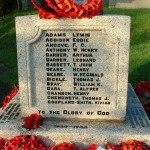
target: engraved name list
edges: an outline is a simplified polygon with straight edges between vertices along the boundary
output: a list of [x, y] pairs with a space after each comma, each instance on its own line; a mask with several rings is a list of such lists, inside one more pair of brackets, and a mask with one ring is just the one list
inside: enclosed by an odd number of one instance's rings
[[102, 42], [103, 40], [92, 40], [97, 38], [101, 39], [105, 37], [96, 35], [95, 31], [46, 31], [44, 33], [45, 56], [46, 80], [46, 102], [42, 102], [47, 104], [47, 108], [42, 109], [38, 109], [39, 114], [41, 114], [52, 117], [71, 117], [95, 115], [98, 116], [110, 116], [110, 110], [106, 111], [106, 107], [114, 107], [115, 105], [114, 91], [112, 90], [114, 85], [111, 80], [114, 76], [115, 68], [112, 64], [113, 58], [116, 54], [116, 52], [109, 49], [113, 49], [107, 46], [107, 42]]

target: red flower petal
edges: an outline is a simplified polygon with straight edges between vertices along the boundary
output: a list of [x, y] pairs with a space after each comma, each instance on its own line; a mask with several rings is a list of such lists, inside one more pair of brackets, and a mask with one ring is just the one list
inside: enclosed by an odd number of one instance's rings
[[18, 92], [19, 90], [19, 86], [15, 86], [13, 90], [12, 89], [11, 94], [7, 95], [4, 100], [3, 103], [3, 105], [1, 109], [3, 110], [9, 103]]
[[43, 124], [43, 117], [41, 115], [35, 114], [31, 114], [31, 115], [25, 118], [24, 121], [25, 122], [24, 126], [29, 129], [35, 129]]
[[[38, 6], [35, 2], [37, 0], [32, 0], [33, 3], [36, 9], [37, 8], [39, 10], [39, 14], [44, 18], [57, 18], [61, 17], [74, 18], [90, 18], [94, 16], [99, 14], [103, 7], [103, 0], [88, 0], [88, 2], [87, 4], [83, 4], [79, 5], [77, 4], [72, 0], [43, 0], [43, 5]], [[48, 3], [45, 3], [46, 2]]]
[[91, 144], [87, 149], [88, 150], [96, 150], [99, 146], [95, 144]]

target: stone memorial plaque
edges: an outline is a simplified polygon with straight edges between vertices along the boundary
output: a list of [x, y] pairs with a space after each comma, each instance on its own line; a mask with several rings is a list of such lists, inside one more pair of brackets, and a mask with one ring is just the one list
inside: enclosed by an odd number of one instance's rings
[[[23, 105], [22, 110], [23, 117], [34, 112], [41, 114], [45, 117], [51, 118], [80, 119], [112, 120], [124, 120], [126, 113], [128, 66], [128, 60], [130, 20], [129, 17], [117, 16], [110, 17], [106, 16], [101, 17], [97, 16], [92, 19], [77, 19], [73, 20], [65, 19], [56, 20], [58, 19], [45, 20], [39, 19], [36, 15], [29, 18], [23, 17], [17, 17], [16, 21], [17, 31], [18, 58], [19, 74], [20, 96], [20, 100]], [[29, 31], [27, 31], [25, 24], [22, 20], [28, 21]], [[110, 30], [110, 26], [114, 26], [114, 30]]]

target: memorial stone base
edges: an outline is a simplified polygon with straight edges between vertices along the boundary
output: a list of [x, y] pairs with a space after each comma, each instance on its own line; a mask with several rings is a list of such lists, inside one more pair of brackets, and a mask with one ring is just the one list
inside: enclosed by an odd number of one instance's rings
[[23, 122], [20, 115], [20, 111], [19, 97], [18, 93], [11, 102], [6, 108], [5, 110], [1, 112], [0, 119], [0, 136], [9, 139], [15, 136], [20, 135], [33, 134], [42, 137], [45, 142], [51, 146], [57, 143], [66, 141], [67, 142], [71, 142], [76, 144], [84, 148], [88, 146], [89, 144], [94, 143], [101, 145], [103, 145], [109, 142], [116, 144], [118, 144], [122, 141], [126, 141], [130, 139], [140, 140], [145, 142], [150, 143], [150, 121], [143, 108], [133, 89], [129, 83], [128, 92], [128, 101], [126, 121], [121, 123], [115, 122], [95, 122], [89, 121], [89, 122], [74, 120], [75, 121], [63, 120], [45, 120], [43, 127], [46, 129], [40, 128], [33, 130], [27, 130], [22, 127]]

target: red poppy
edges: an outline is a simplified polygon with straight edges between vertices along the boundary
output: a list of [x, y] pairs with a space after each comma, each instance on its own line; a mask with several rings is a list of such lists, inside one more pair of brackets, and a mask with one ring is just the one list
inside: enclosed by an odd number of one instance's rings
[[[138, 85], [134, 87], [134, 89], [136, 93], [139, 98], [142, 98], [144, 92], [146, 92], [150, 93], [150, 82], [148, 81], [141, 81]], [[142, 103], [143, 106], [147, 114], [150, 115], [150, 102], [146, 103]]]
[[64, 143], [57, 144], [53, 147], [49, 150], [82, 150], [82, 149], [71, 143], [63, 142]]
[[3, 105], [1, 109], [3, 110], [9, 103], [18, 92], [19, 90], [19, 86], [15, 86], [13, 90], [12, 89], [11, 94], [7, 95], [4, 100], [3, 103]]
[[43, 140], [36, 136], [30, 135], [20, 135], [22, 136], [17, 136], [13, 138], [6, 142], [4, 149], [5, 150], [13, 150], [11, 149], [16, 150], [14, 149], [19, 150], [29, 150], [33, 149], [40, 150], [47, 150], [49, 149], [47, 145], [44, 144]]
[[130, 140], [126, 141], [128, 142], [121, 142], [120, 145], [107, 144], [106, 147], [107, 148], [113, 150], [136, 150], [134, 149], [139, 150], [150, 150], [150, 149], [146, 144], [145, 142]]
[[35, 129], [43, 124], [43, 117], [41, 115], [35, 114], [31, 114], [31, 115], [25, 118], [24, 121], [25, 122], [24, 126], [29, 129]]
[[48, 18], [60, 18], [59, 14], [50, 7], [48, 7], [46, 1], [42, 1], [42, 2], [39, 6], [36, 2], [36, 0], [32, 0], [32, 4], [33, 3], [35, 8], [39, 10], [39, 13], [41, 17], [45, 19]]
[[141, 81], [138, 85], [134, 87], [134, 89], [138, 97], [141, 98], [144, 92], [149, 92], [150, 94], [150, 82], [148, 81]]
[[39, 10], [39, 13], [41, 17], [46, 19], [53, 18], [67, 17], [68, 18], [90, 18], [94, 16], [99, 14], [103, 8], [103, 0], [87, 0], [89, 1], [85, 4], [82, 4], [80, 5], [76, 3], [72, 0], [41, 0], [39, 3], [39, 0], [32, 0], [34, 7]]
[[2, 138], [0, 136], [0, 150], [3, 150], [4, 148], [5, 143], [6, 141]]
[[97, 149], [99, 146], [95, 144], [93, 144], [89, 145], [89, 147], [85, 150], [97, 150]]

